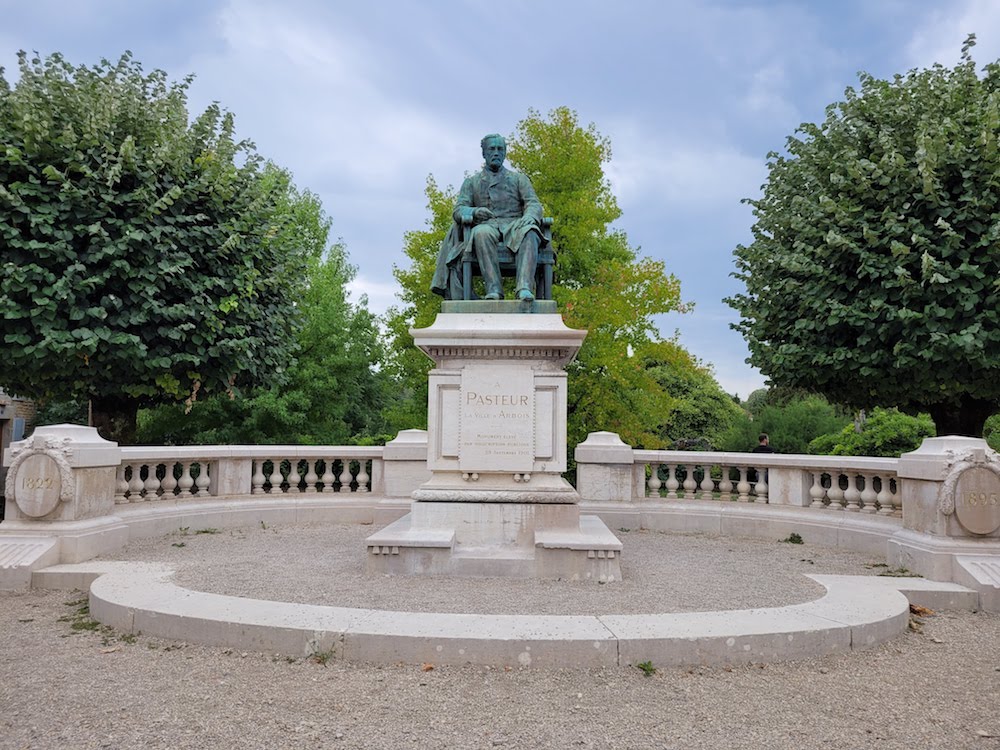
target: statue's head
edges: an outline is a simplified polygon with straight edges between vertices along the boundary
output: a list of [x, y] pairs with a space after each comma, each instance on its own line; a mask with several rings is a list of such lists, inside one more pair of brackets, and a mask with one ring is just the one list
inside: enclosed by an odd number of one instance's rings
[[488, 168], [492, 171], [496, 172], [501, 168], [506, 156], [506, 143], [504, 138], [498, 134], [490, 134], [483, 137], [481, 141], [481, 145], [483, 157]]

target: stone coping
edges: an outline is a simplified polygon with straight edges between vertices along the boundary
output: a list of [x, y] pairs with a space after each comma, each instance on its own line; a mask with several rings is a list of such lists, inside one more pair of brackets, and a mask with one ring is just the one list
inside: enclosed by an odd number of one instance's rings
[[33, 573], [35, 587], [90, 589], [90, 613], [98, 621], [123, 631], [204, 644], [300, 656], [322, 653], [325, 658], [382, 663], [485, 664], [502, 666], [579, 667], [632, 665], [648, 661], [658, 666], [735, 664], [815, 657], [873, 646], [907, 630], [910, 602], [933, 608], [974, 609], [978, 604], [978, 593], [961, 586], [918, 579], [825, 575], [808, 576], [826, 588], [826, 595], [814, 601], [777, 608], [649, 615], [557, 616], [483, 615], [380, 611], [258, 600], [192, 591], [171, 583], [171, 567], [152, 563], [94, 562], [55, 566]]
[[[889, 458], [854, 456], [823, 456], [817, 455], [738, 452], [686, 451], [670, 451], [633, 449], [634, 463], [639, 464], [649, 464], [653, 463], [691, 465], [725, 465], [761, 468], [790, 468], [835, 470], [842, 473], [855, 470], [860, 473], [867, 471], [884, 474], [896, 474], [900, 459]], [[577, 459], [580, 459], [578, 446]]]

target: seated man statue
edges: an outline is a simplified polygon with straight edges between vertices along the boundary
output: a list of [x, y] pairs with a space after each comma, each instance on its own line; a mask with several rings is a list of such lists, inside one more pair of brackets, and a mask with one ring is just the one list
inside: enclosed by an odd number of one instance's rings
[[[485, 283], [485, 300], [499, 300], [503, 297], [498, 252], [499, 247], [507, 247], [516, 257], [515, 295], [518, 300], [529, 301], [534, 299], [538, 249], [541, 242], [542, 206], [528, 178], [505, 168], [506, 146], [504, 138], [496, 133], [482, 138], [481, 144], [485, 165], [483, 169], [463, 182], [453, 214], [456, 223], [442, 244], [431, 289], [447, 299], [462, 299], [461, 257], [470, 242]], [[460, 242], [459, 229], [462, 224], [473, 226]]]

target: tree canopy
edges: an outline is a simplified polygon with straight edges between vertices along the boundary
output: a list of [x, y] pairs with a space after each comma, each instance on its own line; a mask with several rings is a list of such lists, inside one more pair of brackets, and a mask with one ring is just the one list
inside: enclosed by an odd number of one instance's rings
[[342, 245], [333, 245], [322, 258], [309, 262], [308, 283], [298, 307], [304, 324], [298, 334], [298, 350], [282, 386], [255, 388], [232, 399], [222, 395], [201, 399], [186, 409], [183, 405], [167, 405], [139, 412], [139, 441], [157, 444], [247, 444], [262, 443], [335, 445], [381, 438], [380, 412], [387, 390], [385, 374], [379, 370], [383, 350], [375, 316], [369, 312], [364, 299], [353, 305], [348, 298], [347, 286], [356, 273]]
[[660, 358], [647, 363], [658, 385], [674, 399], [674, 404], [662, 428], [666, 447], [674, 449], [710, 450], [717, 449], [724, 435], [739, 421], [746, 418], [739, 404], [721, 388], [713, 375], [711, 368], [703, 364], [678, 344], [665, 341], [658, 353]]
[[44, 399], [91, 399], [96, 422], [107, 437], [131, 440], [136, 410], [141, 404], [185, 400], [281, 378], [293, 355], [300, 318], [294, 303], [303, 296], [307, 264], [324, 250], [325, 232], [301, 214], [315, 212], [316, 202], [296, 191], [287, 172], [264, 162], [250, 142], [235, 139], [233, 115], [213, 105], [189, 122], [186, 100], [191, 77], [172, 83], [161, 70], [146, 74], [128, 52], [117, 61], [74, 67], [57, 54], [41, 59], [19, 54], [19, 79], [12, 88], [0, 74], [0, 244], [3, 248], [0, 294], [4, 356], [0, 362], [0, 382], [21, 395]]
[[834, 401], [860, 407], [880, 405], [932, 413], [939, 434], [981, 435], [984, 423], [1000, 402], [1000, 64], [991, 62], [980, 77], [970, 53], [975, 37], [970, 37], [955, 68], [935, 66], [882, 80], [861, 73], [859, 90], [847, 89], [844, 101], [829, 106], [822, 124], [804, 124], [787, 140], [787, 155], [769, 154], [769, 175], [760, 198], [748, 201], [754, 209], [753, 243], [736, 248], [737, 277], [746, 284], [746, 292], [727, 300], [743, 317], [735, 327], [748, 339], [752, 362], [776, 385], [800, 387], [823, 393]]
[[[653, 321], [655, 315], [683, 308], [678, 279], [667, 273], [663, 263], [639, 256], [624, 233], [609, 226], [622, 214], [603, 170], [611, 155], [610, 143], [592, 125], [581, 127], [574, 111], [561, 106], [544, 118], [532, 109], [507, 141], [510, 165], [530, 178], [548, 216], [554, 217], [553, 242], [558, 258], [553, 295], [568, 326], [589, 331], [577, 360], [569, 366], [568, 438], [571, 446], [584, 439], [588, 431], [611, 430], [633, 445], [660, 447], [666, 442], [661, 430], [674, 402], [659, 385], [647, 365], [663, 342]], [[414, 349], [407, 328], [429, 326], [439, 309], [439, 300], [429, 289], [438, 247], [450, 224], [455, 192], [429, 179], [427, 192], [430, 214], [426, 230], [407, 233], [403, 246], [411, 266], [393, 271], [401, 287], [402, 306], [390, 311], [388, 325], [392, 338], [393, 372], [401, 378], [400, 399], [390, 412], [396, 427], [411, 427], [426, 420], [426, 374], [432, 364]]]

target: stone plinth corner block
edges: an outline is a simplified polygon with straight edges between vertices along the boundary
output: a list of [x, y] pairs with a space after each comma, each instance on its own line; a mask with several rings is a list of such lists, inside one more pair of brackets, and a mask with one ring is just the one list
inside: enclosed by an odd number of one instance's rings
[[935, 536], [1000, 541], [1000, 457], [983, 439], [957, 436], [926, 438], [919, 448], [900, 457], [898, 467], [902, 491], [904, 528]]
[[409, 498], [413, 492], [432, 477], [427, 460], [428, 442], [427, 431], [417, 429], [401, 430], [394, 439], [386, 443], [383, 451], [384, 473], [384, 490], [386, 498]]
[[9, 466], [5, 484], [6, 505], [4, 519], [17, 522], [77, 521], [109, 515], [113, 512], [116, 473], [121, 460], [121, 452], [117, 444], [100, 438], [95, 428], [76, 425], [62, 424], [38, 427], [30, 437], [11, 445], [4, 457]]
[[577, 463], [577, 489], [583, 501], [606, 502], [629, 502], [633, 497], [633, 492], [643, 489], [634, 487], [634, 483], [643, 481], [635, 477], [633, 449], [622, 441], [617, 433], [602, 431], [590, 433], [585, 441], [577, 445], [574, 455]]

